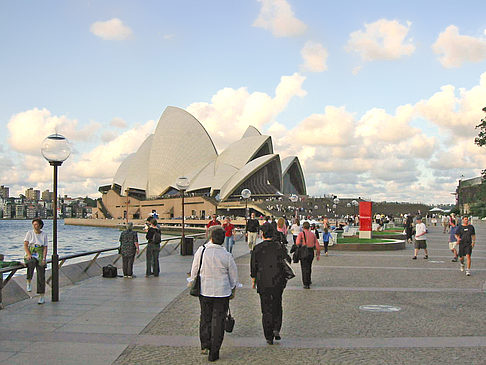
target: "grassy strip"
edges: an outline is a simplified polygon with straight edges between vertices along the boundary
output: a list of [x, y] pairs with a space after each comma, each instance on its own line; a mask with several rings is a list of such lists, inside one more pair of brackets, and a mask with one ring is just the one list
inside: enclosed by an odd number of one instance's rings
[[373, 230], [372, 235], [391, 235], [395, 234], [400, 235], [403, 233], [403, 230], [399, 230], [401, 231], [374, 231]]
[[382, 243], [393, 242], [393, 240], [387, 239], [381, 239], [377, 238], [373, 239], [361, 239], [357, 237], [345, 237], [343, 238], [338, 238], [338, 244], [365, 244]]

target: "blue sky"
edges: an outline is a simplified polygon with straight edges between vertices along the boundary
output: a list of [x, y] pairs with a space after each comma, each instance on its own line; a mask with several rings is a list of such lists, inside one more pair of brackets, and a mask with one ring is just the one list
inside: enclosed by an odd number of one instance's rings
[[0, 183], [9, 186], [15, 195], [29, 187], [50, 188], [50, 170], [38, 152], [41, 141], [56, 128], [72, 142], [75, 152], [63, 166], [61, 187], [66, 194], [97, 196], [97, 186], [110, 182], [119, 164], [127, 154], [134, 152], [147, 136], [154, 131], [157, 120], [168, 104], [184, 108], [197, 117], [209, 132], [219, 151], [238, 138], [250, 123], [274, 137], [275, 150], [283, 156], [297, 154], [304, 166], [309, 194], [333, 193], [344, 196], [366, 196], [377, 199], [435, 202], [450, 202], [459, 176], [474, 177], [486, 164], [483, 150], [474, 146], [475, 126], [483, 116], [481, 109], [486, 103], [486, 28], [481, 1], [343, 1], [248, 0], [244, 1], [94, 1], [0, 1], [0, 122], [5, 132], [0, 138]]

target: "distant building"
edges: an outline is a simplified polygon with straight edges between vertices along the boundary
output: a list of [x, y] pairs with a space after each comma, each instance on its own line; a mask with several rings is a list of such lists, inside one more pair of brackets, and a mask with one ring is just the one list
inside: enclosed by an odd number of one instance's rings
[[9, 198], [9, 187], [7, 187], [3, 185], [1, 185], [0, 188], [0, 197], [7, 199]]
[[479, 203], [486, 203], [486, 184], [481, 177], [477, 177], [469, 179], [460, 180], [456, 191], [457, 206], [458, 206], [461, 214], [470, 214], [472, 206]]
[[50, 192], [49, 190], [44, 190], [41, 195], [41, 199], [44, 201], [49, 202], [54, 200], [54, 192]]
[[36, 201], [40, 200], [40, 192], [39, 190], [35, 190], [32, 188], [30, 188], [25, 191], [25, 195], [26, 199], [32, 201]]
[[22, 219], [26, 217], [25, 210], [25, 206], [22, 204], [18, 204], [16, 205], [15, 206], [15, 218], [20, 219]]

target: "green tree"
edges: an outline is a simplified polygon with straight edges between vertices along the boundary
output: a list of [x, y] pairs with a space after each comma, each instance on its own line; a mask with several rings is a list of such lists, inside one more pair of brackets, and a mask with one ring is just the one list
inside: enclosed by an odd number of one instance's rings
[[[485, 117], [481, 119], [481, 123], [476, 126], [476, 129], [480, 129], [478, 135], [475, 139], [475, 144], [476, 144], [481, 147], [485, 146], [486, 144], [486, 117]], [[483, 170], [482, 171], [482, 177], [484, 181], [486, 178], [486, 169], [485, 169]], [[486, 111], [486, 106], [482, 109], [485, 113]]]

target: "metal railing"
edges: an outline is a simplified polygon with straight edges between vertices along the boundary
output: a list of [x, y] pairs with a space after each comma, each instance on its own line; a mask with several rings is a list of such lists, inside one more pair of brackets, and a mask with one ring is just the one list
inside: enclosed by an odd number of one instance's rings
[[[93, 264], [95, 264], [99, 256], [103, 253], [120, 250], [118, 245], [117, 247], [102, 249], [64, 256], [59, 258], [59, 270], [63, 266], [66, 261], [87, 256], [94, 255], [82, 272], [86, 273]], [[19, 270], [26, 269], [27, 265], [21, 264], [19, 265], [6, 267], [4, 268], [0, 268], [0, 310], [3, 309], [3, 303], [2, 290], [15, 274]], [[173, 248], [172, 252], [176, 251], [179, 247], [182, 241], [181, 236], [177, 236], [169, 238], [163, 239], [162, 238], [160, 252], [164, 249], [170, 241], [174, 241], [179, 240], [179, 243]], [[205, 238], [205, 233], [197, 233], [199, 234], [186, 235], [187, 238]], [[147, 242], [140, 243], [140, 246], [145, 246], [136, 257], [137, 260], [147, 249]], [[121, 256], [119, 253], [111, 264], [114, 264], [120, 260]], [[46, 280], [46, 284], [50, 285], [50, 282], [52, 278], [52, 273]], [[3, 279], [4, 274], [8, 274], [7, 279]], [[53, 260], [47, 260], [46, 265], [50, 263]]]

